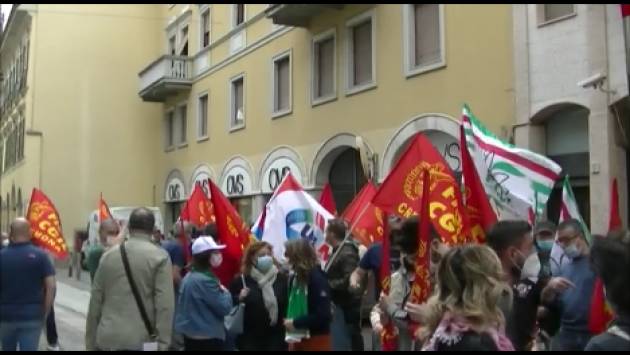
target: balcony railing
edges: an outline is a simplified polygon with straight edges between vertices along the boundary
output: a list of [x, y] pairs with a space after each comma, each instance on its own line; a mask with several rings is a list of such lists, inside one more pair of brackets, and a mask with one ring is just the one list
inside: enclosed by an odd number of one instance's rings
[[187, 91], [191, 89], [193, 78], [193, 61], [191, 57], [183, 56], [163, 55], [140, 72], [139, 75], [140, 83], [139, 94], [144, 101], [158, 102], [162, 102], [168, 97], [176, 94], [182, 91]]
[[330, 9], [334, 9], [339, 10], [343, 8], [345, 4], [272, 4], [265, 12], [267, 17], [272, 19], [274, 24], [281, 25], [299, 27], [308, 27], [312, 18], [320, 14], [324, 11]]

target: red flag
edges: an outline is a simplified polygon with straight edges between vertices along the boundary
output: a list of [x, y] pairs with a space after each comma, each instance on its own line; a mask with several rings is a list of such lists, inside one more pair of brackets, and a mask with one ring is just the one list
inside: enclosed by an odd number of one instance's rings
[[356, 240], [367, 247], [374, 243], [383, 240], [385, 221], [384, 215], [382, 210], [374, 205], [371, 201], [376, 194], [377, 190], [372, 182], [368, 181], [346, 209], [341, 217], [351, 226], [351, 232]]
[[[610, 307], [606, 301], [604, 293], [604, 288], [602, 280], [598, 277], [596, 280], [592, 296], [590, 313], [589, 318], [589, 329], [592, 334], [595, 335], [599, 334], [606, 330], [608, 325], [614, 316]], [[609, 225], [609, 232], [622, 228], [621, 219], [619, 215], [619, 206], [617, 181], [615, 177], [612, 184], [611, 193], [611, 201]]]
[[30, 224], [33, 238], [32, 237], [33, 244], [50, 251], [57, 257], [62, 259], [67, 257], [68, 253], [66, 244], [62, 234], [62, 229], [58, 212], [50, 199], [40, 190], [34, 188], [32, 192], [31, 198], [27, 212], [27, 219]]
[[460, 127], [460, 148], [462, 164], [463, 183], [465, 208], [467, 212], [469, 221], [471, 241], [478, 243], [485, 243], [485, 232], [498, 221], [495, 213], [491, 206], [484, 189], [471, 156], [467, 148], [463, 124]]
[[182, 220], [190, 222], [200, 228], [204, 227], [206, 224], [215, 222], [215, 217], [213, 211], [213, 205], [204, 192], [199, 183], [196, 183], [192, 193], [182, 210], [181, 216]]
[[99, 215], [98, 213], [99, 223], [100, 223], [107, 219], [113, 219], [113, 217], [108, 206], [104, 200], [101, 192], [99, 202]]
[[623, 18], [630, 16], [630, 4], [620, 4], [622, 17]]
[[373, 203], [388, 213], [393, 213], [405, 218], [418, 214], [419, 201], [422, 196], [420, 179], [422, 171], [427, 169], [431, 175], [429, 213], [433, 226], [444, 242], [450, 245], [465, 243], [469, 235], [467, 218], [462, 201], [461, 191], [452, 171], [441, 155], [424, 135], [419, 133], [415, 137], [394, 168], [389, 174], [373, 199]]
[[240, 263], [244, 250], [252, 240], [250, 232], [247, 225], [242, 221], [238, 213], [228, 200], [214, 183], [210, 180], [210, 192], [215, 214], [218, 237], [218, 243], [226, 245], [223, 255], [223, 261], [221, 265], [214, 270], [217, 276], [223, 285], [227, 287], [235, 276], [239, 271]]
[[319, 203], [322, 207], [324, 207], [327, 211], [336, 216], [338, 215], [335, 202], [333, 196], [331, 187], [329, 183], [327, 183], [324, 187], [320, 196]]
[[[383, 216], [385, 221], [384, 226], [384, 231], [385, 237], [383, 238], [382, 259], [378, 277], [379, 277], [379, 281], [382, 291], [385, 295], [389, 295], [391, 278], [390, 261], [390, 249], [389, 226], [387, 214]], [[398, 339], [395, 326], [392, 321], [388, 320], [386, 324], [383, 325], [383, 330], [380, 335], [382, 347], [382, 351], [397, 351]]]

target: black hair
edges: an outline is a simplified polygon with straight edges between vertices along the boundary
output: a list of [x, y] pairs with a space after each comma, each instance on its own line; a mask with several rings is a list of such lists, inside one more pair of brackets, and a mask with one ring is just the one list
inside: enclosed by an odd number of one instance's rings
[[[419, 218], [416, 216], [412, 216], [403, 221], [400, 227], [400, 232], [395, 235], [393, 243], [397, 244], [404, 253], [410, 254], [414, 254], [417, 250], [419, 246], [418, 234], [419, 222]], [[436, 238], [439, 238], [439, 236], [431, 224], [430, 229], [430, 239], [431, 241]]]
[[338, 218], [333, 218], [328, 221], [327, 230], [331, 232], [335, 237], [337, 240], [342, 241], [345, 237], [347, 232], [347, 228], [345, 223], [342, 219]]
[[510, 246], [518, 247], [527, 233], [532, 232], [532, 227], [528, 222], [521, 220], [503, 220], [505, 221], [500, 221], [491, 227], [486, 237], [486, 241], [489, 247], [491, 247], [499, 256]]
[[630, 234], [625, 230], [611, 232], [607, 237], [599, 236], [593, 236], [593, 245], [591, 249], [590, 256], [591, 264], [594, 270], [602, 280], [606, 290], [606, 297], [614, 307], [616, 312], [620, 313], [625, 316], [630, 316], [630, 286], [630, 275], [627, 271], [630, 267]]
[[130, 231], [132, 230], [144, 232], [148, 234], [152, 234], [154, 230], [155, 222], [155, 218], [153, 212], [148, 209], [144, 207], [140, 207], [133, 210], [129, 218], [129, 222], [128, 227]]
[[572, 229], [579, 234], [582, 239], [585, 239], [585, 234], [582, 225], [579, 220], [575, 219], [568, 219], [559, 224], [558, 228], [556, 229], [559, 231], [564, 230], [568, 228]]

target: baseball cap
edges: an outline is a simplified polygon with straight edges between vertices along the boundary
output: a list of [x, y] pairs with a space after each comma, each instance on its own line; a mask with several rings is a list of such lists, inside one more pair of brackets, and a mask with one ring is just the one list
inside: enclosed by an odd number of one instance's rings
[[556, 228], [555, 224], [549, 221], [540, 221], [542, 222], [538, 222], [535, 226], [534, 235], [536, 235], [542, 233], [546, 233], [555, 234], [556, 232]]
[[227, 247], [224, 245], [217, 245], [212, 236], [200, 236], [193, 241], [192, 250], [192, 254], [195, 255], [211, 250], [221, 250]]

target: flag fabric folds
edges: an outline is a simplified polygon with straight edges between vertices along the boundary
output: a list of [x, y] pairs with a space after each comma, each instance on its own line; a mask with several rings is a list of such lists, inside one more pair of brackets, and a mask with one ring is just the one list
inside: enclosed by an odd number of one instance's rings
[[113, 217], [107, 204], [104, 200], [101, 193], [100, 195], [98, 213], [98, 222], [101, 223], [105, 220], [110, 219], [114, 218]]
[[323, 207], [329, 212], [333, 215], [338, 215], [337, 210], [330, 183], [326, 183], [324, 187], [321, 194], [319, 201], [319, 204]]
[[212, 181], [210, 181], [210, 193], [215, 217], [218, 236], [218, 243], [226, 246], [223, 253], [223, 261], [221, 265], [214, 270], [217, 276], [223, 285], [227, 287], [240, 269], [240, 262], [243, 255], [244, 251], [252, 240], [250, 237], [250, 232], [245, 222], [243, 222], [238, 213], [229, 201]]
[[592, 240], [589, 229], [580, 214], [579, 209], [570, 184], [569, 176], [567, 175], [564, 180], [563, 183], [562, 199], [559, 223], [569, 219], [575, 219], [579, 221], [582, 227], [585, 236], [590, 244]]
[[265, 207], [263, 214], [252, 228], [253, 233], [261, 236], [261, 240], [270, 243], [273, 247], [275, 257], [279, 260], [284, 260], [285, 241], [297, 238], [306, 238], [314, 247], [323, 266], [326, 262], [331, 249], [324, 239], [324, 234], [327, 222], [335, 217], [323, 207], [309, 194], [305, 191], [289, 172], [284, 178]]
[[377, 189], [371, 181], [368, 181], [348, 206], [341, 217], [349, 224], [352, 233], [355, 240], [367, 247], [376, 242], [380, 242], [383, 238], [384, 232], [385, 219], [383, 211], [371, 202], [377, 191]]
[[502, 141], [491, 132], [473, 115], [468, 106], [464, 106], [462, 123], [466, 141], [466, 145], [460, 149], [467, 149], [473, 161], [480, 180], [495, 212], [499, 220], [510, 219], [528, 219], [528, 208], [538, 208], [534, 214], [539, 215], [543, 212], [555, 182], [560, 176], [561, 169], [559, 165], [544, 156]]
[[31, 226], [32, 236], [32, 243], [51, 252], [58, 258], [66, 258], [68, 254], [67, 246], [63, 237], [61, 224], [59, 214], [51, 200], [41, 191], [34, 187], [31, 197], [26, 217]]
[[406, 218], [418, 214], [422, 193], [420, 180], [423, 170], [428, 170], [431, 175], [430, 202], [429, 213], [433, 226], [444, 242], [450, 245], [465, 243], [469, 236], [467, 216], [464, 210], [460, 187], [449, 166], [441, 155], [434, 147], [428, 138], [419, 133], [414, 138], [395, 166], [386, 178], [373, 199], [373, 204], [387, 212]]

